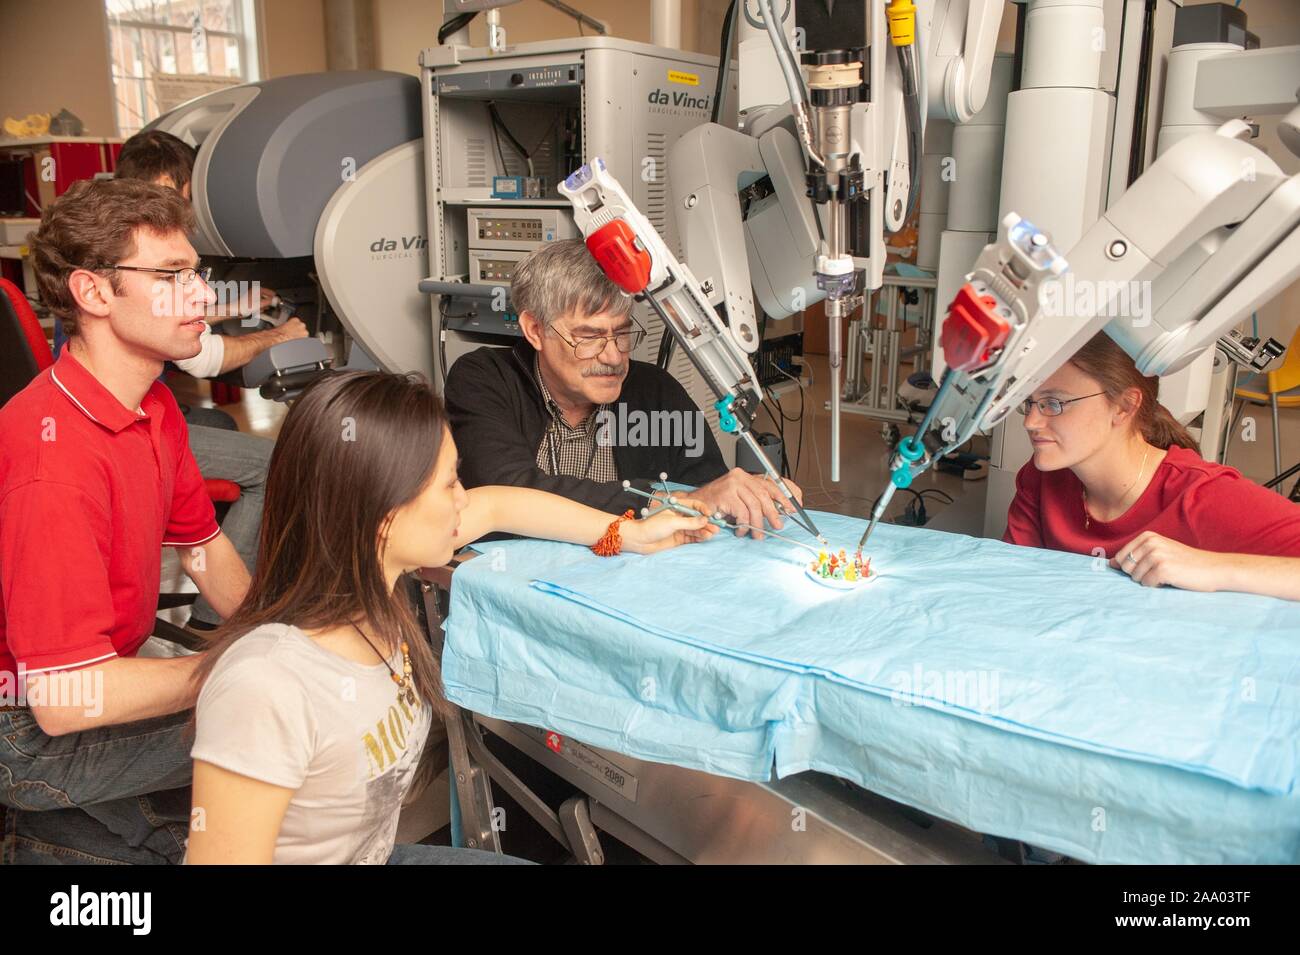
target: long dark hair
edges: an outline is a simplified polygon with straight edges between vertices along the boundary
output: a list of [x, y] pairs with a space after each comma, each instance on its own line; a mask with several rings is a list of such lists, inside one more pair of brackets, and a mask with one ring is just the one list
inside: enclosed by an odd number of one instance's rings
[[379, 537], [393, 512], [416, 497], [432, 476], [447, 425], [443, 404], [422, 378], [377, 372], [346, 372], [323, 377], [305, 390], [285, 418], [270, 462], [255, 574], [243, 602], [218, 633], [195, 678], [201, 685], [225, 651], [244, 635], [262, 624], [283, 623], [309, 630], [370, 622], [379, 648], [389, 657], [404, 641], [408, 645], [416, 692], [436, 706], [442, 706], [441, 674], [406, 587], [400, 582], [393, 593], [388, 589], [378, 547]]
[[1143, 376], [1129, 355], [1106, 333], [1100, 332], [1087, 342], [1069, 361], [1098, 382], [1108, 399], [1119, 405], [1127, 389], [1138, 389], [1141, 400], [1134, 417], [1135, 427], [1148, 443], [1163, 450], [1175, 445], [1195, 451], [1199, 454], [1199, 445], [1191, 435], [1158, 400], [1158, 376]]

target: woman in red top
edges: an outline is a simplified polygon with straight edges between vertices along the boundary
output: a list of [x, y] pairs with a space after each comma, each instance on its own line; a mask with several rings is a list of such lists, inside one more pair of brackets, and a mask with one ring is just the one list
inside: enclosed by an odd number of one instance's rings
[[1300, 600], [1300, 506], [1242, 477], [1237, 470], [1201, 459], [1195, 441], [1157, 400], [1158, 378], [1142, 376], [1129, 356], [1104, 333], [1096, 335], [1065, 365], [1045, 381], [1020, 410], [1033, 445], [1033, 459], [1018, 472], [1016, 493], [1008, 515], [1006, 542], [1108, 557], [1111, 564], [1145, 586], [1169, 585], [1199, 591], [1231, 590]]

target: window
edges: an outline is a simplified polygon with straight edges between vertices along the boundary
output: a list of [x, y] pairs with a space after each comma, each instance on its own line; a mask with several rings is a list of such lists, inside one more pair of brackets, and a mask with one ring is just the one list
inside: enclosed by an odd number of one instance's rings
[[175, 85], [154, 79], [161, 76], [212, 77], [210, 85], [196, 79], [186, 98], [224, 83], [239, 83], [257, 79], [258, 58], [255, 31], [254, 0], [105, 0], [110, 58], [118, 133], [128, 137], [174, 105]]

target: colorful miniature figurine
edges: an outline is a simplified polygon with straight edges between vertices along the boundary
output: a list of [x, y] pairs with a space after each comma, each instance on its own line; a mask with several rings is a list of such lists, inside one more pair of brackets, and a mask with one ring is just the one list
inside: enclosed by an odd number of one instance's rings
[[810, 562], [808, 569], [810, 573], [826, 580], [853, 582], [867, 579], [870, 575], [870, 559], [864, 560], [860, 552], [856, 553], [851, 560], [842, 548], [838, 553], [829, 555], [823, 551], [819, 552], [816, 560]]

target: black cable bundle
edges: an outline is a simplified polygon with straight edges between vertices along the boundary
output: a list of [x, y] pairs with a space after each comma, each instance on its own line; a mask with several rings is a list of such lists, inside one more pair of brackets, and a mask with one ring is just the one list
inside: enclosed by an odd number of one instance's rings
[[717, 124], [721, 119], [730, 70], [730, 53], [733, 41], [738, 11], [737, 0], [731, 0], [723, 19], [723, 26], [720, 42], [717, 72], [717, 79], [711, 113], [711, 122]]
[[437, 41], [439, 45], [444, 45], [447, 38], [460, 30], [469, 24], [477, 14], [474, 12], [466, 12], [458, 15], [447, 21], [439, 28], [437, 36]]

